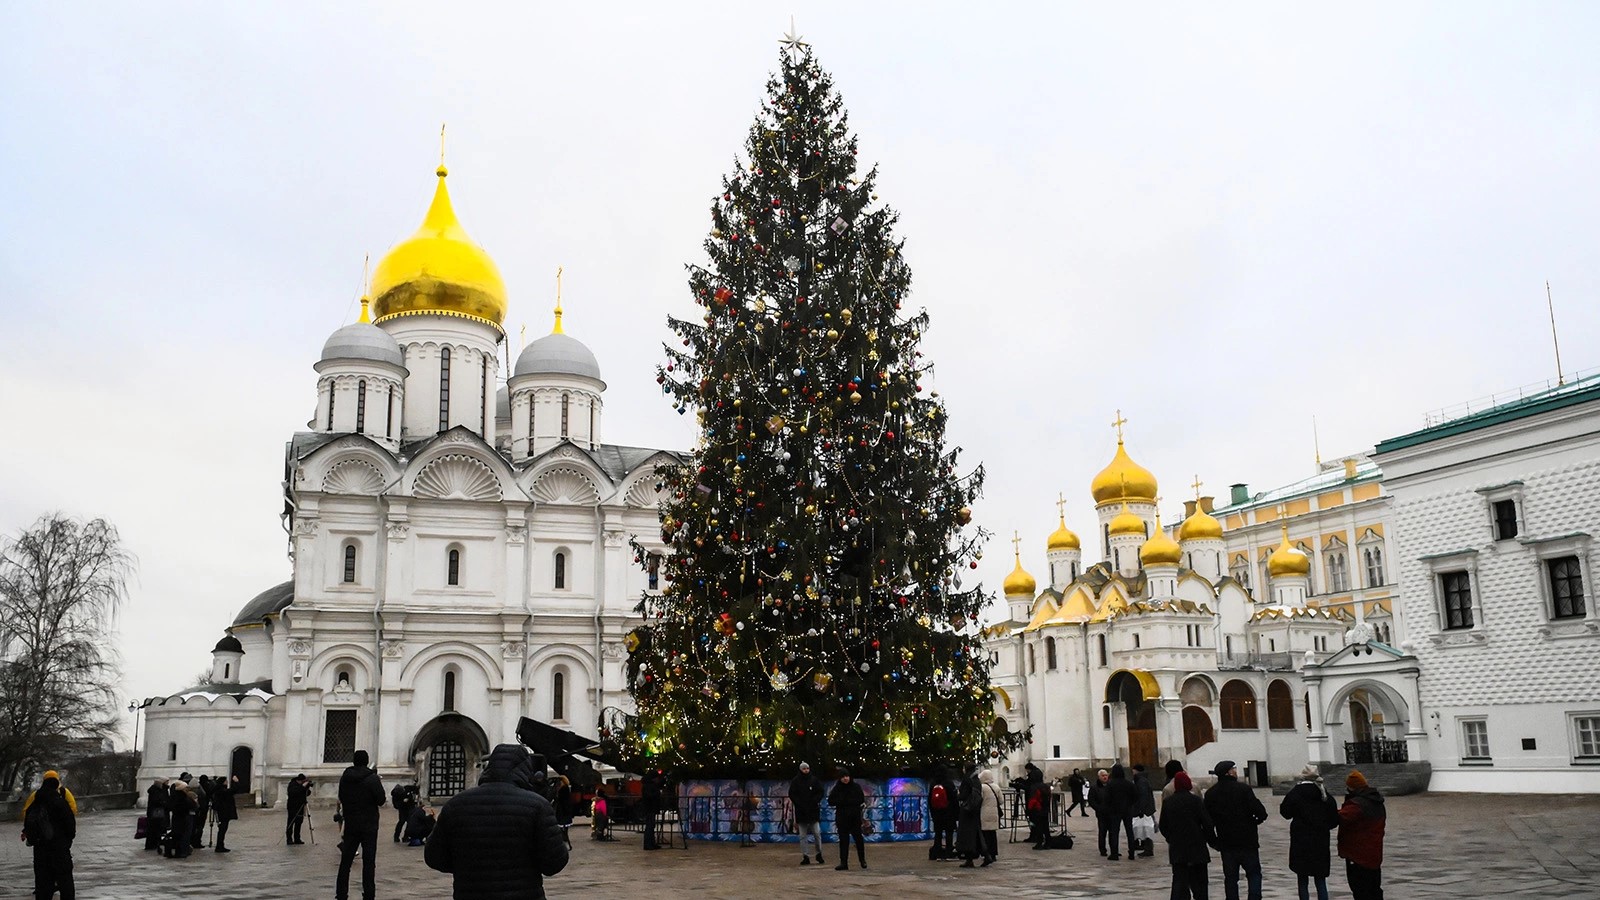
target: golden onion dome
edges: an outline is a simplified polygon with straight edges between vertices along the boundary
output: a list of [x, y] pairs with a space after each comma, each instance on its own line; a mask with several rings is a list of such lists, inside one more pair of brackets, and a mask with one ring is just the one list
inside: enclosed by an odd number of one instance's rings
[[1077, 535], [1066, 526], [1063, 515], [1059, 527], [1047, 538], [1047, 551], [1068, 550], [1081, 550], [1081, 544]]
[[1177, 566], [1182, 559], [1182, 551], [1178, 543], [1169, 537], [1161, 526], [1158, 514], [1154, 533], [1141, 547], [1139, 553], [1141, 564], [1146, 567], [1165, 566]]
[[1111, 519], [1108, 527], [1110, 536], [1135, 534], [1142, 537], [1147, 533], [1146, 524], [1144, 520], [1129, 509], [1126, 501], [1124, 499], [1121, 512]]
[[1267, 561], [1268, 573], [1270, 578], [1289, 577], [1304, 577], [1309, 574], [1311, 562], [1309, 556], [1291, 544], [1288, 535], [1287, 524], [1282, 526], [1282, 537], [1280, 545], [1270, 554]]
[[377, 322], [400, 316], [429, 314], [460, 317], [484, 322], [499, 328], [504, 321], [507, 308], [506, 291], [498, 269], [489, 255], [468, 236], [454, 213], [446, 185], [447, 169], [442, 165], [437, 170], [438, 181], [433, 200], [419, 229], [409, 238], [392, 249], [374, 268], [371, 290]]
[[1221, 523], [1214, 517], [1200, 508], [1197, 503], [1194, 513], [1181, 524], [1178, 533], [1178, 542], [1185, 542], [1193, 540], [1222, 540], [1223, 530]]
[[1127, 453], [1123, 441], [1119, 436], [1116, 452], [1111, 463], [1095, 477], [1091, 484], [1091, 493], [1097, 505], [1102, 506], [1121, 500], [1154, 501], [1158, 492], [1157, 480], [1151, 472], [1134, 462]]
[[1006, 597], [1019, 596], [1033, 596], [1037, 587], [1036, 580], [1023, 569], [1020, 560], [1020, 554], [1017, 554], [1015, 570], [1005, 578], [1003, 585], [1003, 592]]

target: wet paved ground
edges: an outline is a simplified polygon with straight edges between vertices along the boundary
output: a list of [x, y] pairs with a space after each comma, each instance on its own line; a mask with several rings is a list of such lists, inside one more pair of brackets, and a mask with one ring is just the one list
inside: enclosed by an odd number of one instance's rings
[[[575, 846], [568, 869], [545, 884], [551, 898], [777, 898], [843, 896], [881, 898], [963, 897], [1052, 898], [1166, 898], [1170, 877], [1161, 843], [1154, 858], [1111, 862], [1098, 857], [1091, 819], [1074, 818], [1071, 826], [1078, 844], [1070, 851], [1035, 851], [1001, 837], [1001, 856], [996, 866], [969, 870], [926, 861], [927, 842], [868, 846], [869, 869], [837, 872], [830, 866], [799, 867], [795, 845], [763, 845], [743, 850], [735, 845], [692, 843], [690, 848], [643, 852], [637, 835], [621, 834], [619, 843], [592, 843], [581, 826], [574, 826]], [[1600, 797], [1423, 795], [1390, 799], [1384, 883], [1389, 898], [1519, 897], [1534, 900], [1600, 897]], [[331, 898], [337, 855], [328, 812], [318, 814], [317, 846], [286, 847], [281, 844], [281, 812], [246, 810], [229, 835], [230, 855], [200, 849], [188, 860], [163, 860], [132, 839], [135, 813], [90, 813], [81, 820], [75, 854], [80, 898], [88, 900], [172, 900], [176, 898]], [[450, 880], [422, 865], [422, 851], [382, 841], [378, 852], [378, 897], [414, 900], [450, 897]], [[1276, 817], [1277, 798], [1261, 795], [1275, 818], [1262, 828], [1266, 900], [1294, 900], [1295, 880], [1287, 870], [1287, 823]], [[0, 841], [0, 897], [31, 896], [31, 852], [14, 840]], [[1349, 897], [1338, 860], [1330, 886], [1334, 897]], [[1212, 861], [1212, 897], [1222, 897], [1220, 866]]]

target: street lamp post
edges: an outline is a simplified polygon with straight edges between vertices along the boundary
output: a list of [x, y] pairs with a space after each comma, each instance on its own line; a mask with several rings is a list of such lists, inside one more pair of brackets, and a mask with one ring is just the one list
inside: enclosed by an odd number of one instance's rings
[[137, 701], [131, 700], [128, 706], [129, 713], [133, 715], [135, 720], [135, 735], [132, 749], [136, 754], [140, 752], [139, 737], [140, 720], [139, 713], [140, 707]]

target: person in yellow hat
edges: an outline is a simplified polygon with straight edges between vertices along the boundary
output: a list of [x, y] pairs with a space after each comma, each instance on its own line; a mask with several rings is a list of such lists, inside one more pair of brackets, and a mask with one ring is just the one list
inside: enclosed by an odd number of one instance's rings
[[[61, 782], [61, 778], [56, 770], [49, 770], [44, 773], [42, 780], [53, 780], [60, 786], [59, 790], [75, 817], [78, 813], [75, 797]], [[25, 817], [27, 810], [34, 801], [37, 790], [29, 794], [25, 801], [22, 812]]]

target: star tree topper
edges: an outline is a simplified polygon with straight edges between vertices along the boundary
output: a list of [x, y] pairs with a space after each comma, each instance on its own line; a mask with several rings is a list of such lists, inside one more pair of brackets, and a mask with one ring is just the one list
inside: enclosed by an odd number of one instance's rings
[[791, 15], [791, 25], [789, 30], [779, 42], [791, 56], [796, 53], [809, 46], [796, 31], [794, 19]]

